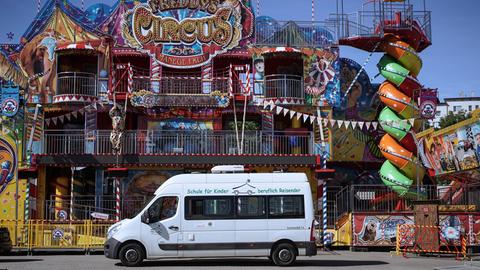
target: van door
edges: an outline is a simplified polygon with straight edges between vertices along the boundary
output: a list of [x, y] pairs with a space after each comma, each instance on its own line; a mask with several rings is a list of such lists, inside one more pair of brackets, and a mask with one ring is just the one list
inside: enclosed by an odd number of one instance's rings
[[178, 195], [164, 195], [155, 200], [146, 211], [142, 220], [141, 230], [142, 234], [142, 241], [146, 244], [147, 254], [147, 258], [170, 257], [178, 257], [178, 239], [181, 232], [181, 211], [179, 211], [181, 202]]

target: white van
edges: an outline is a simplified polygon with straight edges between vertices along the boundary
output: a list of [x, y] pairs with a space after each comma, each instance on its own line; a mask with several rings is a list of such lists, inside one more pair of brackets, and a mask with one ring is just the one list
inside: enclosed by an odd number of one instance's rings
[[277, 265], [284, 266], [293, 264], [297, 256], [312, 256], [317, 254], [313, 224], [314, 220], [314, 212], [310, 186], [306, 175], [302, 173], [236, 173], [232, 174], [185, 174], [172, 177], [158, 188], [153, 198], [136, 217], [118, 222], [109, 228], [104, 250], [106, 258], [119, 259], [125, 266], [136, 266], [146, 259], [216, 257], [267, 257]]

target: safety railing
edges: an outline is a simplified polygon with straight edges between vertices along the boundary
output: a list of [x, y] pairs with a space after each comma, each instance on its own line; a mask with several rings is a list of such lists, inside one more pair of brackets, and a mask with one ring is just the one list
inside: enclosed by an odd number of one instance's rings
[[[98, 219], [97, 215], [101, 215], [103, 219], [115, 219], [116, 203], [115, 196], [76, 195], [72, 196], [68, 195], [52, 195], [49, 199], [45, 201], [45, 218], [49, 220], [67, 219], [70, 220], [79, 220]], [[131, 218], [140, 210], [144, 207], [147, 200], [147, 196], [121, 196], [120, 207], [120, 218]]]
[[294, 47], [326, 47], [330, 46], [336, 42], [335, 30], [333, 31], [328, 23], [317, 21], [313, 22], [303, 21], [277, 21], [265, 16], [261, 16], [256, 19], [255, 46], [271, 46]]
[[61, 72], [57, 74], [57, 95], [69, 94], [76, 95], [93, 96], [97, 96], [97, 76], [91, 73], [77, 72]]
[[81, 250], [87, 252], [94, 250], [102, 250], [108, 229], [115, 221], [93, 221], [89, 220], [79, 221], [59, 221], [37, 220], [22, 221], [8, 220], [0, 220], [0, 226], [8, 229], [12, 243], [12, 247], [15, 249], [31, 251], [39, 250], [60, 249], [65, 250], [69, 249], [76, 250]]
[[419, 254], [455, 254], [457, 259], [467, 258], [467, 236], [462, 232], [460, 227], [432, 226], [426, 225], [402, 224], [397, 226], [396, 245], [396, 251], [397, 255], [401, 254], [406, 258], [408, 253]]
[[296, 98], [303, 99], [305, 94], [303, 79], [301, 76], [284, 74], [280, 74], [276, 75], [269, 75], [265, 76], [265, 98]]
[[[124, 132], [122, 154], [147, 154], [151, 155], [174, 154], [239, 154], [238, 150], [237, 137], [235, 131], [226, 130], [220, 131], [203, 130], [199, 131], [185, 130], [139, 130]], [[110, 130], [97, 130], [87, 134], [82, 130], [70, 131], [54, 130], [49, 130], [44, 132], [42, 153], [60, 155], [85, 154], [111, 154]], [[286, 154], [313, 154], [313, 132], [307, 132], [280, 132], [246, 131], [244, 135], [243, 154], [261, 154], [265, 155]]]
[[403, 198], [393, 191], [392, 187], [381, 185], [355, 185], [347, 186], [336, 193], [333, 204], [336, 206], [336, 217], [338, 218], [346, 213], [353, 212], [371, 212], [376, 213], [408, 212], [413, 211], [412, 201], [435, 200], [439, 202], [439, 205], [452, 206], [462, 205], [466, 206], [470, 209], [480, 209], [480, 185], [475, 185], [461, 184], [463, 185], [439, 186], [424, 185], [418, 187], [418, 192], [416, 186], [411, 186], [408, 198]]

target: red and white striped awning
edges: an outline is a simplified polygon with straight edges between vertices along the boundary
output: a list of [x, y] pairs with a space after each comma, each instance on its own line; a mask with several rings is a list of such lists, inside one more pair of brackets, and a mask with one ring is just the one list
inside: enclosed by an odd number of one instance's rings
[[265, 50], [263, 53], [279, 53], [283, 52], [286, 53], [301, 53], [301, 51], [297, 49], [290, 47], [276, 47], [274, 48], [270, 48]]
[[69, 50], [95, 50], [93, 46], [89, 44], [83, 43], [70, 43], [72, 44], [68, 44], [62, 45], [56, 48], [56, 51]]

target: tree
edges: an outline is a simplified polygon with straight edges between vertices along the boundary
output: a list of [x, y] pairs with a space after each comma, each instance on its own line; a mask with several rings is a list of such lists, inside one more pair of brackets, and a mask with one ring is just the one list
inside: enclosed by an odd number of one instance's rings
[[463, 111], [459, 111], [461, 112], [455, 114], [451, 111], [450, 111], [447, 116], [441, 118], [439, 123], [440, 127], [440, 129], [442, 129], [455, 124], [459, 122], [463, 121], [470, 118], [471, 117], [471, 113], [468, 113], [468, 114]]

